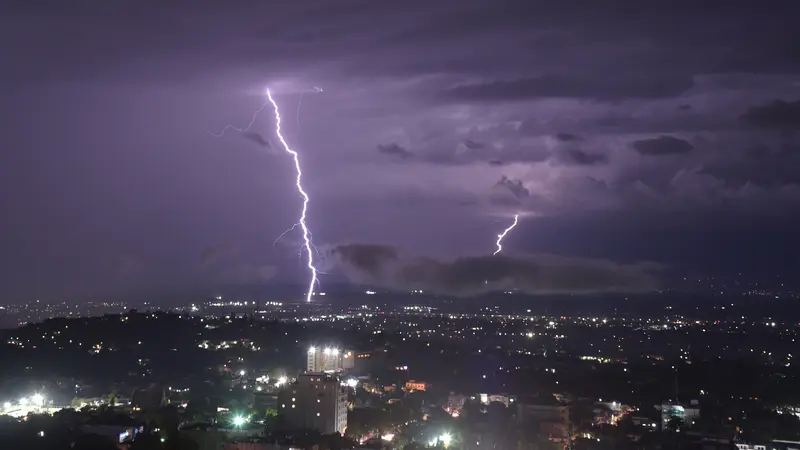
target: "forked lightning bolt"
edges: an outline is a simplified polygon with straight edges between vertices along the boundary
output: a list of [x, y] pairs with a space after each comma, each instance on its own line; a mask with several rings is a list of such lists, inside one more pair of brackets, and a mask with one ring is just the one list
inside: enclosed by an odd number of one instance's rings
[[290, 148], [281, 133], [281, 118], [278, 105], [274, 100], [269, 89], [267, 89], [267, 98], [274, 108], [276, 123], [276, 133], [286, 152], [290, 154], [293, 158], [296, 171], [296, 187], [303, 200], [301, 215], [298, 222], [303, 232], [304, 247], [308, 256], [307, 266], [311, 273], [311, 277], [306, 295], [306, 301], [310, 302], [314, 292], [314, 289], [318, 281], [318, 273], [314, 264], [312, 248], [311, 235], [306, 223], [306, 218], [308, 206], [310, 199], [308, 195], [302, 186], [302, 173], [298, 153]]
[[[281, 133], [281, 118], [278, 106], [272, 97], [269, 89], [266, 90], [266, 99], [262, 105], [253, 113], [251, 120], [246, 127], [241, 128], [231, 124], [227, 125], [218, 133], [208, 132], [213, 136], [222, 138], [227, 130], [231, 129], [241, 133], [247, 132], [255, 123], [258, 116], [266, 107], [270, 103], [273, 107], [275, 112], [276, 124], [276, 133], [286, 152], [292, 156], [294, 161], [296, 172], [296, 186], [298, 191], [303, 199], [303, 205], [301, 215], [299, 221], [279, 236], [273, 244], [277, 243], [284, 235], [300, 226], [303, 232], [304, 245], [303, 246], [308, 256], [308, 261], [307, 265], [311, 273], [311, 278], [308, 289], [306, 293], [306, 301], [310, 302], [315, 287], [318, 282], [318, 271], [314, 265], [312, 249], [316, 250], [311, 239], [311, 233], [306, 224], [306, 218], [308, 206], [310, 198], [302, 186], [301, 182], [302, 174], [300, 166], [298, 153], [290, 148]], [[322, 92], [322, 88], [315, 87], [308, 92]], [[298, 110], [297, 117], [299, 126], [299, 109], [300, 105], [298, 105]]]
[[513, 223], [500, 234], [497, 237], [496, 245], [498, 249], [492, 255], [496, 255], [503, 250], [502, 241], [508, 232], [509, 232], [517, 225], [518, 221], [518, 214], [515, 214]]

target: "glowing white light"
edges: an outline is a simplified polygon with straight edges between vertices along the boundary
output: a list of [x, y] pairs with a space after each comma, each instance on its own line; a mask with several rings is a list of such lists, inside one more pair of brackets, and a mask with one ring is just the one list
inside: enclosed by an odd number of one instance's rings
[[307, 266], [311, 273], [311, 277], [306, 295], [306, 301], [310, 302], [313, 295], [315, 286], [318, 283], [317, 270], [314, 265], [311, 238], [311, 234], [306, 223], [306, 218], [308, 206], [310, 199], [308, 195], [302, 186], [302, 173], [299, 160], [299, 154], [290, 148], [281, 133], [281, 118], [277, 103], [273, 100], [270, 90], [267, 88], [267, 96], [269, 101], [274, 107], [276, 122], [276, 133], [286, 152], [290, 154], [293, 158], [296, 171], [296, 187], [298, 191], [303, 199], [303, 203], [300, 218], [297, 223], [299, 223], [303, 233], [304, 247], [307, 254]]
[[35, 405], [40, 405], [44, 404], [44, 396], [41, 396], [43, 395], [36, 393], [38, 394], [34, 394], [31, 398], [32, 403]]
[[326, 355], [330, 355], [332, 351], [330, 348], [325, 348], [324, 350], [324, 354]]
[[308, 353], [312, 353], [311, 354], [315, 353], [316, 349], [315, 347], [310, 347], [308, 351]]
[[27, 405], [29, 403], [29, 399], [26, 397], [22, 397], [21, 399], [20, 397], [19, 404], [22, 405]]
[[505, 229], [502, 233], [498, 235], [496, 243], [497, 249], [492, 255], [496, 255], [503, 250], [502, 241], [508, 232], [509, 232], [517, 225], [519, 216], [520, 215], [516, 214], [513, 221], [512, 225]]
[[4, 409], [10, 409], [12, 405], [11, 402], [5, 402], [3, 405]]
[[389, 433], [382, 436], [381, 439], [387, 441], [392, 441], [395, 435], [391, 433]]
[[334, 348], [333, 350], [332, 348], [332, 354], [334, 355], [338, 355], [339, 353], [339, 349]]
[[246, 372], [245, 370], [242, 370], [239, 372], [240, 376], [245, 376]]
[[353, 388], [357, 387], [358, 383], [358, 380], [356, 379], [349, 379], [345, 382], [347, 386]]
[[439, 437], [439, 441], [441, 441], [445, 446], [449, 445], [449, 444], [451, 440], [451, 436], [449, 433], [445, 433]]
[[288, 382], [288, 378], [286, 376], [282, 376], [280, 377], [279, 377], [275, 384], [276, 387], [278, 387], [287, 383]]
[[246, 417], [240, 416], [235, 416], [232, 421], [235, 427], [242, 427], [247, 421]]

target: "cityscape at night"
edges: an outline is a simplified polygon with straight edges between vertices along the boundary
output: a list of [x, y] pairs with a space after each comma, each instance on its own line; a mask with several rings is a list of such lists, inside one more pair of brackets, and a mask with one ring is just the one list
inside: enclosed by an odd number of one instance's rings
[[0, 3], [0, 372], [0, 450], [800, 450], [800, 89], [800, 3], [796, 0], [426, 0], [171, 1], [7, 0]]

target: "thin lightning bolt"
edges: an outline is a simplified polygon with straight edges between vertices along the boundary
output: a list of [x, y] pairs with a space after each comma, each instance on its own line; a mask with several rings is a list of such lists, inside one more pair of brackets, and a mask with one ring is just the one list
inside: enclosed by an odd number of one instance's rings
[[500, 234], [497, 237], [496, 245], [498, 249], [492, 255], [496, 255], [502, 251], [502, 241], [508, 232], [509, 232], [517, 225], [518, 221], [518, 214], [515, 214], [513, 223]]
[[303, 101], [304, 95], [306, 92], [312, 93], [319, 93], [323, 92], [323, 88], [315, 86], [309, 90], [305, 90], [301, 91], [299, 100], [296, 112], [297, 134], [296, 138], [299, 142], [300, 127], [301, 129], [300, 118], [301, 109]]
[[265, 101], [260, 108], [255, 111], [248, 125], [244, 128], [239, 128], [234, 125], [230, 124], [225, 126], [219, 133], [209, 132], [212, 136], [217, 137], [222, 137], [228, 129], [232, 129], [237, 131], [243, 133], [247, 132], [254, 124], [260, 112], [264, 110], [269, 102], [270, 101]]
[[277, 237], [273, 243], [273, 247], [274, 246], [286, 235], [296, 229], [296, 228], [301, 225], [299, 223], [295, 223], [292, 227], [286, 230]]
[[311, 234], [306, 223], [306, 218], [308, 206], [310, 199], [308, 195], [302, 186], [302, 173], [299, 160], [299, 154], [290, 148], [281, 133], [281, 118], [278, 105], [272, 97], [269, 89], [267, 89], [267, 98], [274, 108], [276, 123], [276, 133], [286, 152], [292, 156], [294, 161], [296, 172], [296, 187], [303, 200], [301, 215], [297, 223], [301, 228], [303, 233], [304, 247], [308, 256], [307, 265], [311, 273], [311, 277], [306, 295], [306, 301], [310, 302], [316, 285], [318, 282], [318, 272], [314, 264], [311, 238]]

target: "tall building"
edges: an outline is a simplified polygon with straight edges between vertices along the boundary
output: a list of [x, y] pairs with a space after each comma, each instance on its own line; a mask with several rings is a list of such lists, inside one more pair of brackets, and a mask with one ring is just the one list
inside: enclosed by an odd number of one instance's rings
[[332, 372], [344, 370], [353, 369], [355, 357], [354, 352], [350, 350], [341, 350], [337, 348], [322, 348], [310, 347], [307, 353], [307, 372]]
[[148, 409], [156, 409], [166, 405], [166, 397], [164, 387], [156, 384], [152, 384], [146, 388], [138, 389], [133, 392], [131, 403], [135, 410]]
[[288, 429], [314, 429], [324, 434], [337, 433], [344, 434], [347, 424], [347, 388], [341, 384], [337, 377], [328, 373], [314, 372], [307, 372], [299, 376], [296, 382], [288, 385], [278, 394], [278, 410], [280, 418]]
[[550, 440], [559, 441], [567, 438], [571, 432], [570, 411], [570, 407], [565, 405], [557, 404], [542, 404], [522, 402], [517, 402], [517, 418], [519, 423], [529, 427], [538, 428], [540, 433], [547, 436]]

